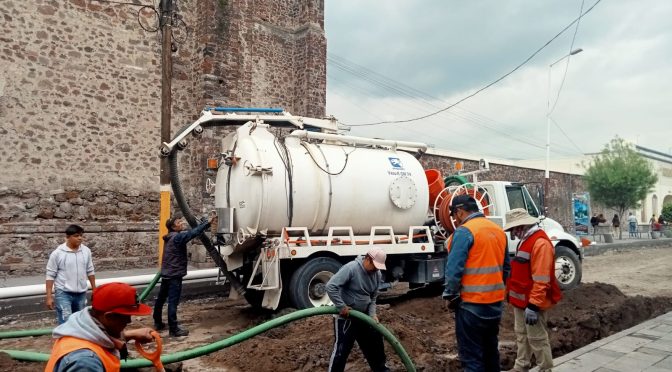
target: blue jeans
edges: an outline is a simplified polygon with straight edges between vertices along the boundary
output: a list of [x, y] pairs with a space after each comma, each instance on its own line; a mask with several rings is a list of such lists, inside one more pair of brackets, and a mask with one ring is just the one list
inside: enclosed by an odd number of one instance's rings
[[161, 283], [159, 293], [154, 306], [153, 315], [155, 324], [158, 325], [162, 323], [162, 311], [167, 298], [168, 301], [168, 322], [169, 330], [175, 331], [179, 328], [177, 318], [177, 310], [180, 300], [182, 285], [182, 277], [176, 278], [161, 278]]
[[500, 318], [495, 318], [491, 319], [481, 318], [469, 311], [459, 307], [456, 311], [456, 316], [455, 320], [456, 328], [456, 336], [458, 344], [458, 352], [464, 372], [500, 372], [500, 364], [498, 346], [498, 337]]
[[54, 300], [57, 316], [58, 325], [65, 323], [72, 313], [82, 310], [86, 305], [86, 292], [78, 293], [64, 291], [59, 289], [55, 289]]

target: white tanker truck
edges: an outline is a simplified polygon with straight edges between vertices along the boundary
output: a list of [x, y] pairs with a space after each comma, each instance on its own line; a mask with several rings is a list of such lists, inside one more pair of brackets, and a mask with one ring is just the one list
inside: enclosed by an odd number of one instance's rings
[[[474, 183], [457, 183], [446, 188], [438, 170], [424, 170], [418, 159], [427, 149], [423, 143], [380, 140], [342, 135], [335, 119], [312, 119], [293, 116], [279, 109], [241, 109], [214, 108], [204, 110], [201, 117], [162, 147], [161, 155], [175, 157], [175, 150], [185, 148], [187, 134], [200, 134], [206, 127], [240, 125], [223, 139], [214, 190], [215, 209], [219, 217], [217, 232], [218, 252], [209, 248], [210, 253], [231, 281], [240, 280], [247, 299], [252, 305], [275, 309], [284, 301], [297, 308], [306, 308], [330, 303], [325, 291], [326, 282], [345, 263], [376, 245], [387, 252], [385, 282], [408, 281], [410, 288], [443, 283], [447, 255], [445, 241], [454, 228], [448, 207], [453, 196], [466, 193], [475, 197], [486, 215], [501, 225], [505, 223], [504, 214], [511, 208], [523, 207], [535, 216], [541, 216], [525, 185], [498, 181], [476, 182], [476, 175], [488, 168], [487, 162], [481, 161], [480, 170], [472, 172]], [[559, 223], [542, 216], [542, 225], [556, 245], [556, 274], [563, 288], [570, 288], [578, 284], [581, 278], [582, 249], [577, 239], [563, 231]], [[178, 181], [173, 173], [173, 187], [176, 194], [181, 193]], [[516, 242], [509, 240], [509, 253], [515, 253]]]

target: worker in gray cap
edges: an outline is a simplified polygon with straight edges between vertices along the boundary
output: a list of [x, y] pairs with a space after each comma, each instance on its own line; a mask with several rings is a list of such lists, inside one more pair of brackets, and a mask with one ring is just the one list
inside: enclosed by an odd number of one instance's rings
[[370, 248], [365, 256], [360, 256], [344, 265], [329, 281], [326, 286], [328, 296], [341, 313], [335, 319], [335, 342], [329, 365], [329, 372], [340, 372], [344, 371], [349, 354], [356, 341], [373, 372], [382, 372], [389, 371], [387, 366], [382, 335], [369, 325], [355, 318], [349, 317], [349, 310], [353, 309], [368, 314], [378, 323], [378, 318], [376, 314], [376, 301], [378, 294], [378, 288], [382, 280], [382, 274], [379, 270], [386, 270], [386, 254], [381, 248]]

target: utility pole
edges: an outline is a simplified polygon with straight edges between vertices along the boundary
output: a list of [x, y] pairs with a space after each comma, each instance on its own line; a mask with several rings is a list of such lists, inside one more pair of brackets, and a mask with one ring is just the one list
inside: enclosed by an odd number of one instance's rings
[[[161, 56], [162, 54], [161, 65], [162, 69], [161, 90], [161, 145], [166, 142], [170, 142], [172, 98], [172, 30], [173, 0], [161, 0], [160, 5], [160, 22], [162, 41]], [[160, 211], [159, 234], [159, 254], [158, 261], [160, 266], [163, 253], [164, 243], [162, 237], [167, 234], [167, 227], [164, 225], [170, 216], [171, 192], [171, 183], [168, 157], [162, 157], [160, 161]]]

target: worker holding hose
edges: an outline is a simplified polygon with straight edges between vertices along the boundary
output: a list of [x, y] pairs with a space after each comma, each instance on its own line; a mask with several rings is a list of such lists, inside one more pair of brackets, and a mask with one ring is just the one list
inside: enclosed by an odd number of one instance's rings
[[379, 270], [385, 270], [386, 253], [381, 248], [371, 248], [367, 253], [344, 265], [329, 281], [326, 286], [326, 290], [329, 297], [340, 312], [339, 316], [335, 318], [335, 339], [334, 348], [330, 359], [329, 372], [343, 372], [345, 367], [349, 354], [356, 340], [370, 367], [375, 372], [387, 372], [386, 360], [382, 335], [369, 325], [348, 316], [351, 308], [369, 315], [377, 322], [376, 303], [379, 285], [382, 279], [382, 275]]
[[174, 216], [165, 221], [168, 232], [163, 238], [165, 242], [161, 268], [161, 283], [158, 296], [155, 302], [153, 315], [155, 328], [158, 332], [166, 328], [162, 320], [163, 306], [168, 299], [168, 319], [169, 335], [173, 337], [183, 337], [188, 335], [189, 331], [178, 326], [177, 311], [180, 300], [183, 278], [187, 273], [187, 243], [201, 234], [209, 227], [217, 223], [217, 215], [211, 215], [209, 220], [192, 229], [188, 229], [187, 221], [179, 216]]
[[121, 359], [126, 359], [128, 353], [126, 345], [126, 340], [133, 340], [140, 343], [145, 343], [153, 340], [152, 329], [144, 328], [125, 330], [126, 326], [130, 323], [132, 315], [140, 316], [151, 314], [151, 308], [139, 302], [135, 288], [125, 283], [108, 283], [98, 287], [93, 291], [92, 300], [93, 305], [71, 315], [68, 321], [54, 329], [53, 336], [56, 340], [44, 372], [59, 372], [78, 371], [103, 372], [120, 371]]

